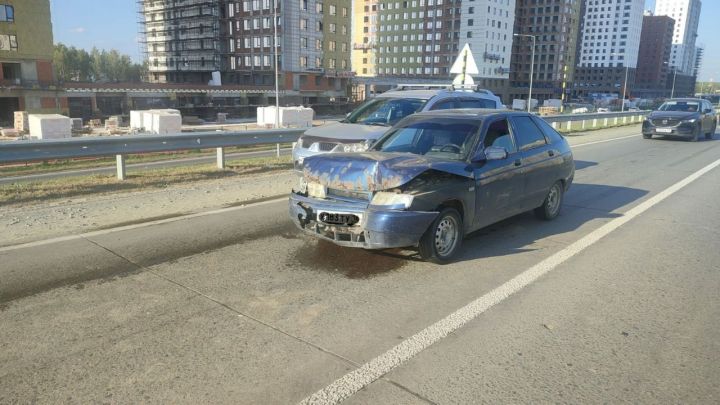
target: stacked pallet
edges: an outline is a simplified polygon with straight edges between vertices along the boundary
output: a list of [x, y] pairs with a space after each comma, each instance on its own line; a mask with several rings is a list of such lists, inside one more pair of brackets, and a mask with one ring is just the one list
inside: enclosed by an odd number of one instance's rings
[[29, 132], [29, 123], [28, 112], [24, 111], [16, 111], [14, 114], [14, 128], [21, 134]]

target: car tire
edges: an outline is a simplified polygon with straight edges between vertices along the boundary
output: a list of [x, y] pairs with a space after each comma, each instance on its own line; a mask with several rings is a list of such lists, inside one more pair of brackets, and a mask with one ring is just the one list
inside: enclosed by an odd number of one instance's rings
[[702, 125], [700, 124], [698, 124], [693, 132], [691, 139], [690, 137], [689, 140], [691, 142], [695, 142], [699, 141], [701, 132], [702, 132]]
[[643, 138], [646, 139], [652, 139], [652, 134], [643, 134]]
[[462, 244], [464, 234], [464, 230], [462, 218], [458, 211], [452, 208], [446, 208], [441, 211], [422, 237], [419, 242], [418, 249], [420, 257], [424, 260], [439, 264], [448, 264], [460, 249]]
[[710, 132], [704, 135], [707, 140], [712, 140], [717, 128], [717, 122], [714, 122]]
[[550, 188], [546, 197], [542, 205], [534, 210], [536, 217], [543, 220], [553, 220], [559, 215], [564, 196], [564, 188], [562, 182], [558, 181]]

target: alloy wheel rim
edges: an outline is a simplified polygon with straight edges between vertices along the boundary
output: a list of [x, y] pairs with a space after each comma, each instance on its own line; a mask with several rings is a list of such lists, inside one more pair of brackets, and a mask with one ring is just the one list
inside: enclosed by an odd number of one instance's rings
[[455, 219], [451, 216], [447, 216], [441, 220], [436, 229], [435, 236], [435, 245], [438, 256], [447, 256], [454, 248], [457, 242], [458, 225]]

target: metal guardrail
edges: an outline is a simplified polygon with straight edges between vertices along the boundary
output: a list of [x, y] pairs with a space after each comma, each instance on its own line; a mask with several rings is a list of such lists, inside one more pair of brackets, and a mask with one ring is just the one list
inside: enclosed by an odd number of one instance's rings
[[89, 137], [52, 140], [19, 141], [0, 144], [0, 164], [60, 159], [112, 156], [116, 156], [118, 178], [122, 180], [126, 177], [125, 156], [131, 154], [217, 148], [217, 168], [225, 168], [225, 153], [224, 148], [240, 146], [277, 145], [278, 149], [280, 144], [296, 141], [306, 128], [300, 129], [279, 129], [256, 131], [191, 133], [172, 135], [143, 135], [121, 136]]
[[[232, 132], [203, 132], [172, 135], [142, 135], [91, 137], [52, 140], [26, 141], [7, 142], [0, 144], [0, 164], [60, 159], [112, 156], [116, 156], [117, 175], [122, 181], [126, 176], [125, 155], [186, 150], [209, 149], [215, 148], [217, 152], [217, 168], [225, 168], [225, 152], [223, 148], [240, 146], [277, 145], [278, 155], [280, 143], [295, 142], [304, 132], [306, 128], [299, 129], [278, 129]], [[560, 130], [563, 123], [567, 123], [567, 130], [571, 130], [573, 122], [582, 122], [582, 128], [596, 128], [600, 121], [605, 127], [612, 121], [614, 125], [641, 122], [648, 111], [639, 112], [580, 114], [549, 116], [541, 117]]]

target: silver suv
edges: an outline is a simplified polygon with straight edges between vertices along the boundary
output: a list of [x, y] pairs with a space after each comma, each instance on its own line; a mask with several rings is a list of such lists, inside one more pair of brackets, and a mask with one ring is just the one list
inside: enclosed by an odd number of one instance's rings
[[342, 121], [313, 128], [306, 131], [293, 147], [293, 160], [296, 171], [302, 171], [304, 158], [318, 154], [336, 152], [356, 152], [363, 151], [398, 121], [417, 112], [423, 111], [467, 108], [504, 109], [500, 98], [488, 90], [478, 89], [458, 89], [445, 85], [401, 85], [394, 89], [378, 95], [367, 101], [352, 112]]

